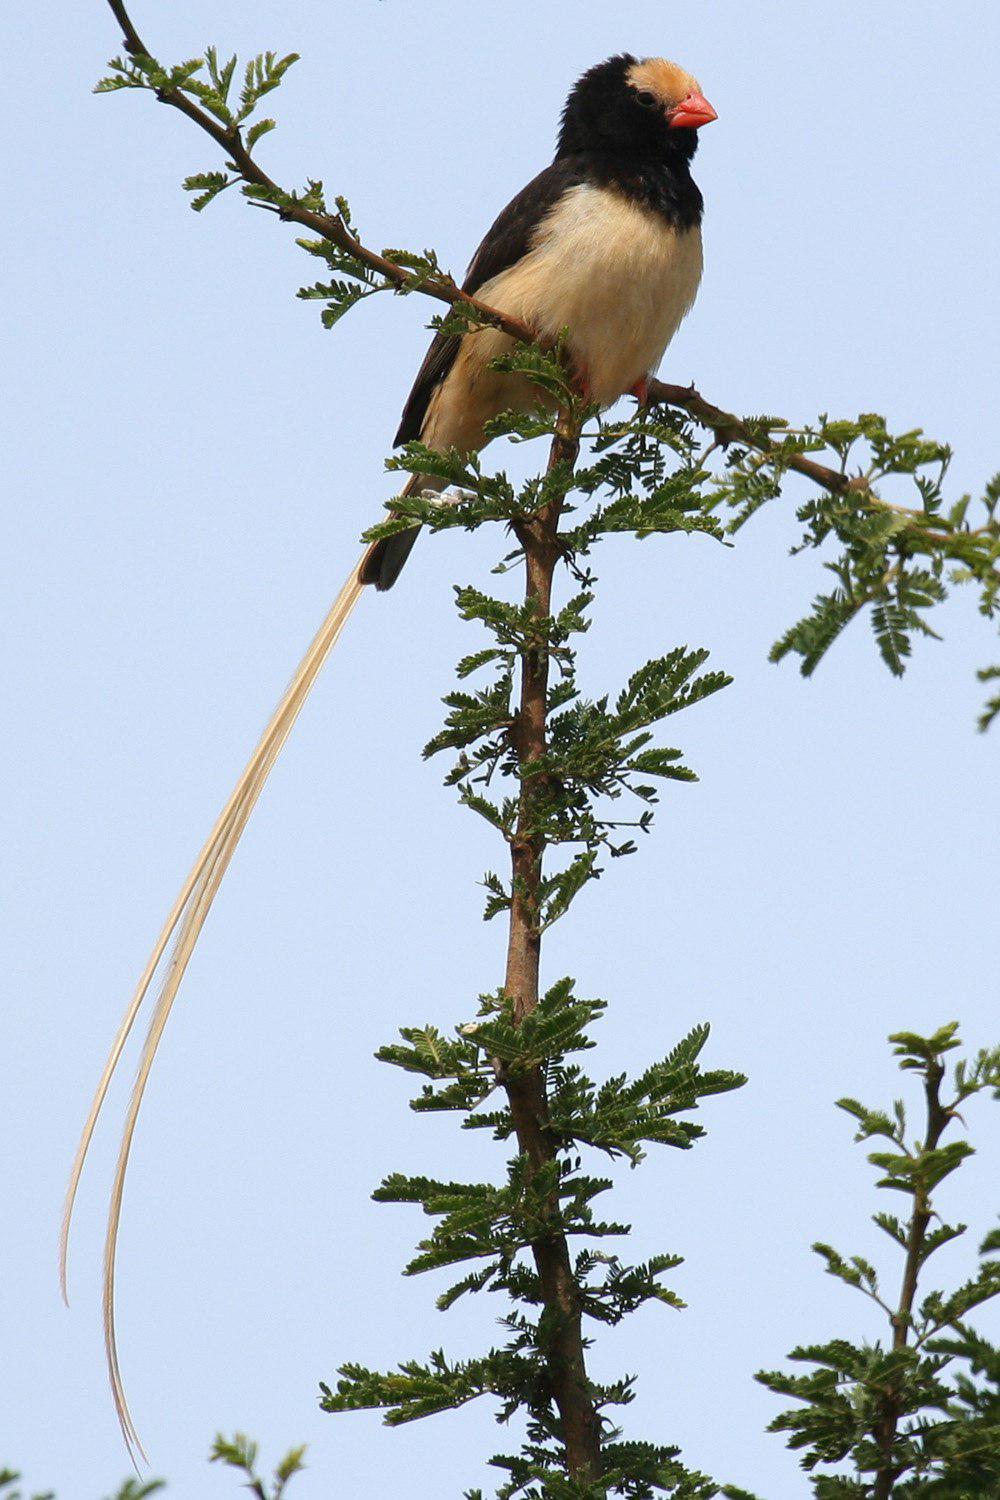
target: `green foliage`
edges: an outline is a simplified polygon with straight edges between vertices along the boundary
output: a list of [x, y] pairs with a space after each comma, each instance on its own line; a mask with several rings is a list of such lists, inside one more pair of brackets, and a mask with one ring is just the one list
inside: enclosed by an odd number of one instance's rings
[[[204, 55], [169, 68], [143, 52], [112, 59], [109, 74], [95, 85], [95, 93], [111, 92], [128, 88], [149, 90], [166, 103], [189, 98], [203, 111], [220, 144], [233, 154], [224, 169], [195, 173], [184, 179], [183, 188], [192, 194], [191, 207], [199, 212], [228, 188], [239, 183], [242, 194], [255, 205], [273, 211], [281, 218], [293, 218], [298, 208], [324, 217], [328, 212], [322, 181], [309, 179], [303, 190], [285, 190], [254, 169], [251, 155], [258, 142], [277, 127], [273, 117], [256, 117], [260, 102], [281, 84], [299, 54], [281, 56], [270, 50], [257, 55], [245, 65], [237, 98], [233, 96], [239, 61], [235, 55], [222, 62], [216, 48], [208, 46]], [[404, 250], [386, 250], [383, 257], [405, 274], [399, 279], [377, 273], [362, 257], [330, 239], [301, 239], [298, 243], [309, 253], [325, 260], [334, 277], [299, 289], [300, 298], [324, 302], [321, 316], [324, 327], [331, 328], [352, 306], [379, 291], [409, 292], [421, 290], [429, 280], [445, 280], [433, 250], [418, 254]], [[336, 197], [333, 217], [339, 229], [356, 242], [356, 233], [346, 199]], [[465, 325], [479, 320], [469, 309]]]
[[[987, 730], [1000, 712], [1000, 691], [989, 698], [978, 721], [978, 726], [982, 732]], [[977, 676], [981, 682], [1000, 680], [1000, 664], [983, 669], [979, 669]]]
[[[592, 1484], [566, 1478], [557, 1450], [540, 1442], [526, 1444], [521, 1456], [497, 1455], [490, 1461], [511, 1476], [498, 1493], [501, 1498], [521, 1494], [531, 1500], [603, 1500], [608, 1493], [629, 1497], [633, 1500], [652, 1500], [655, 1495], [667, 1495], [676, 1500], [708, 1500], [724, 1492], [705, 1476], [689, 1469], [679, 1460], [679, 1449], [638, 1442], [607, 1442], [604, 1446], [606, 1466], [599, 1481]], [[468, 1500], [482, 1500], [481, 1491], [468, 1492]]]
[[[450, 748], [460, 752], [447, 780], [458, 788], [461, 800], [500, 831], [509, 845], [517, 838], [534, 838], [549, 846], [578, 847], [567, 866], [543, 879], [537, 921], [542, 930], [564, 915], [585, 884], [601, 875], [600, 852], [616, 857], [633, 853], [637, 843], [620, 831], [649, 832], [659, 794], [650, 779], [689, 782], [697, 780], [675, 747], [652, 746], [651, 726], [717, 692], [732, 679], [718, 671], [697, 675], [708, 653], [677, 648], [635, 672], [612, 700], [609, 694], [592, 701], [579, 695], [572, 637], [587, 630], [590, 593], [577, 595], [556, 615], [539, 616], [530, 606], [506, 604], [469, 587], [455, 591], [462, 618], [479, 621], [494, 636], [495, 646], [464, 659], [458, 671], [463, 678], [490, 667], [494, 680], [483, 689], [451, 692], [444, 700], [449, 710], [444, 729], [427, 744], [426, 755]], [[546, 652], [559, 674], [549, 693], [549, 733], [547, 751], [525, 767], [518, 754], [518, 711], [514, 701], [515, 663], [527, 652]], [[489, 875], [487, 917], [509, 906], [513, 888]], [[519, 796], [503, 792], [505, 779], [523, 784], [528, 777], [534, 786], [530, 820], [521, 817]], [[611, 815], [626, 792], [643, 806], [634, 820]]]
[[[995, 513], [1000, 496], [1000, 475], [990, 481], [978, 503], [978, 526], [969, 521], [971, 498], [966, 495], [947, 501], [943, 487], [951, 454], [948, 446], [926, 439], [919, 428], [896, 436], [889, 433], [883, 416], [864, 413], [854, 421], [820, 419], [816, 426], [794, 430], [773, 417], [743, 421], [761, 447], [737, 443], [727, 450], [725, 477], [715, 485], [716, 501], [736, 512], [727, 529], [734, 535], [763, 504], [780, 497], [795, 460], [820, 453], [843, 481], [842, 488], [813, 494], [796, 512], [803, 531], [796, 553], [836, 545], [837, 555], [823, 564], [836, 580], [833, 590], [816, 596], [810, 610], [775, 643], [770, 657], [777, 662], [790, 653], [800, 656], [803, 675], [810, 675], [842, 630], [867, 608], [877, 649], [892, 674], [902, 676], [916, 635], [938, 639], [927, 618], [929, 611], [948, 597], [951, 585], [970, 584], [978, 589], [980, 613], [996, 619], [1000, 574], [1000, 531]], [[914, 491], [910, 507], [880, 497], [880, 486], [908, 479]], [[999, 708], [992, 699], [979, 724], [987, 728]], [[986, 669], [980, 679], [994, 678], [998, 669]]]
[[566, 532], [566, 543], [574, 557], [588, 556], [595, 542], [608, 535], [630, 533], [641, 539], [670, 532], [701, 533], [723, 542], [726, 532], [714, 513], [709, 483], [713, 474], [700, 461], [699, 444], [692, 424], [674, 412], [638, 411], [631, 420], [599, 421], [591, 443], [593, 461], [575, 473], [574, 488], [591, 499], [598, 497], [581, 520]]
[[322, 300], [325, 304], [320, 315], [323, 325], [328, 330], [356, 304], [381, 290], [386, 289], [387, 283], [373, 272], [359, 259], [327, 240], [300, 239], [298, 243], [308, 253], [324, 261], [335, 278], [301, 288], [297, 295], [304, 300]]
[[[216, 47], [208, 47], [204, 55], [167, 68], [145, 53], [130, 53], [126, 58], [116, 57], [108, 64], [112, 72], [95, 85], [95, 93], [110, 92], [126, 88], [146, 89], [161, 97], [184, 93], [198, 102], [220, 125], [235, 131], [248, 124], [264, 96], [279, 86], [288, 70], [299, 58], [294, 52], [279, 58], [272, 50], [259, 54], [245, 65], [238, 99], [232, 98], [232, 86], [237, 73], [238, 61], [235, 55], [221, 64]], [[255, 140], [274, 126], [274, 122], [266, 119], [255, 123]]]
[[[322, 1386], [322, 1406], [331, 1413], [376, 1407], [393, 1426], [462, 1405], [485, 1394], [496, 1399], [501, 1423], [520, 1411], [527, 1417], [527, 1442], [519, 1455], [499, 1455], [491, 1461], [510, 1476], [497, 1493], [552, 1497], [591, 1494], [709, 1496], [719, 1492], [704, 1476], [688, 1474], [672, 1449], [617, 1442], [617, 1430], [606, 1420], [605, 1469], [600, 1488], [575, 1487], [566, 1478], [560, 1426], [546, 1369], [558, 1316], [547, 1302], [534, 1250], [541, 1243], [584, 1241], [571, 1263], [578, 1305], [585, 1320], [611, 1326], [647, 1303], [684, 1306], [661, 1278], [682, 1263], [680, 1255], [662, 1254], [633, 1265], [589, 1242], [629, 1234], [629, 1226], [595, 1218], [593, 1205], [612, 1183], [584, 1169], [584, 1152], [591, 1150], [638, 1165], [650, 1144], [690, 1148], [704, 1131], [688, 1118], [703, 1099], [741, 1086], [742, 1075], [700, 1066], [709, 1028], [699, 1026], [634, 1081], [620, 1075], [598, 1085], [568, 1058], [594, 1048], [590, 1029], [606, 1012], [603, 1002], [577, 998], [570, 980], [563, 979], [521, 1020], [505, 991], [482, 997], [477, 1016], [446, 1037], [435, 1027], [403, 1028], [400, 1042], [380, 1049], [379, 1059], [427, 1080], [411, 1105], [418, 1111], [459, 1111], [464, 1129], [490, 1130], [495, 1140], [515, 1143], [502, 1182], [457, 1182], [393, 1173], [373, 1195], [380, 1202], [417, 1204], [436, 1223], [405, 1270], [410, 1275], [470, 1264], [470, 1268], [437, 1297], [443, 1311], [468, 1293], [501, 1293], [511, 1309], [501, 1320], [508, 1340], [479, 1358], [450, 1362], [441, 1350], [382, 1374], [355, 1363], [341, 1365], [336, 1386]], [[553, 1156], [540, 1170], [518, 1151], [509, 1089], [542, 1076]], [[599, 1413], [632, 1400], [632, 1379], [590, 1385]], [[489, 1113], [481, 1108], [498, 1090], [506, 1100]]]
[[[444, 728], [426, 745], [425, 755], [451, 749], [459, 753], [447, 779], [465, 804], [495, 827], [509, 844], [525, 837], [570, 850], [569, 861], [543, 878], [536, 918], [541, 931], [563, 916], [586, 883], [602, 875], [601, 854], [616, 858], [636, 851], [635, 833], [648, 832], [659, 795], [655, 782], [697, 780], [675, 747], [653, 745], [652, 727], [725, 687], [731, 679], [719, 671], [700, 673], [708, 653], [679, 647], [638, 669], [619, 692], [591, 700], [579, 695], [573, 639], [589, 630], [590, 588], [575, 594], [554, 614], [540, 614], [533, 601], [511, 603], [468, 586], [455, 590], [461, 618], [482, 625], [493, 643], [464, 657], [457, 667], [460, 682], [489, 670], [486, 685], [449, 692]], [[388, 465], [451, 487], [448, 497], [403, 496], [388, 503], [392, 518], [368, 530], [365, 540], [377, 540], [419, 522], [435, 530], [500, 522], [518, 529], [556, 503], [568, 514], [605, 481], [619, 491], [617, 499], [562, 536], [574, 573], [583, 577], [573, 557], [589, 553], [602, 536], [631, 529], [638, 534], [713, 529], [715, 522], [684, 512], [679, 486], [665, 479], [662, 459], [634, 424], [621, 424], [596, 436], [601, 455], [594, 466], [574, 472], [555, 469], [514, 490], [504, 474], [483, 475], [477, 458], [433, 451], [414, 442]], [[552, 666], [546, 753], [525, 766], [520, 752], [518, 711], [515, 701], [518, 663], [530, 655], [545, 658]], [[507, 361], [556, 389], [566, 378], [557, 358], [522, 349]], [[487, 918], [509, 909], [514, 886], [491, 871], [485, 878]], [[615, 806], [626, 793], [641, 804], [635, 817], [623, 820]], [[557, 419], [540, 408], [533, 423], [554, 435]], [[531, 780], [531, 818], [525, 821], [521, 792]], [[495, 427], [517, 434], [519, 419], [503, 417]]]
[[[18, 1472], [4, 1467], [0, 1472], [0, 1500], [28, 1500], [22, 1491], [13, 1487], [17, 1484], [21, 1477]], [[53, 1492], [46, 1492], [45, 1494], [37, 1493], [31, 1496], [30, 1500], [54, 1500]]]
[[275, 1468], [270, 1488], [257, 1472], [258, 1445], [241, 1433], [237, 1433], [230, 1439], [220, 1434], [216, 1437], [210, 1456], [210, 1462], [220, 1462], [235, 1469], [247, 1477], [246, 1488], [259, 1500], [281, 1500], [291, 1478], [305, 1467], [303, 1460], [306, 1449], [304, 1445], [289, 1451]]
[[942, 1246], [963, 1236], [967, 1226], [941, 1220], [932, 1195], [973, 1151], [966, 1140], [940, 1141], [960, 1117], [959, 1106], [984, 1091], [1000, 1099], [1000, 1048], [955, 1064], [948, 1100], [941, 1099], [946, 1055], [960, 1046], [955, 1022], [926, 1037], [904, 1031], [890, 1037], [901, 1070], [915, 1072], [923, 1085], [925, 1122], [920, 1139], [909, 1138], [904, 1101], [896, 1100], [891, 1111], [871, 1109], [849, 1097], [838, 1103], [857, 1122], [856, 1140], [884, 1139], [890, 1148], [870, 1151], [868, 1159], [879, 1171], [878, 1187], [910, 1198], [910, 1215], [904, 1223], [891, 1213], [877, 1212], [872, 1221], [904, 1254], [899, 1296], [890, 1303], [875, 1266], [861, 1256], [845, 1257], [824, 1242], [814, 1245], [828, 1272], [875, 1303], [889, 1326], [887, 1344], [836, 1339], [792, 1350], [790, 1359], [813, 1367], [805, 1375], [766, 1370], [756, 1377], [772, 1391], [801, 1403], [775, 1417], [770, 1430], [790, 1433], [789, 1446], [802, 1452], [805, 1471], [849, 1462], [855, 1476], [813, 1474], [815, 1496], [922, 1496], [964, 1500], [1000, 1492], [1000, 1352], [964, 1321], [972, 1310], [1000, 1294], [999, 1232], [986, 1236], [975, 1271], [953, 1291], [917, 1289], [927, 1263]]
[[[762, 448], [729, 439], [712, 427], [706, 443], [695, 420], [660, 407], [622, 420], [585, 427], [594, 457], [565, 484], [566, 515], [573, 516], [578, 495], [593, 502], [562, 533], [569, 559], [586, 559], [597, 539], [628, 532], [641, 539], [674, 532], [705, 535], [728, 543], [764, 504], [783, 497], [796, 460], [817, 455], [843, 487], [812, 494], [796, 511], [803, 532], [794, 552], [838, 549], [823, 565], [835, 578], [834, 588], [816, 596], [808, 613], [784, 633], [770, 652], [773, 661], [797, 654], [804, 675], [810, 676], [848, 624], [867, 611], [878, 653], [893, 675], [903, 676], [916, 636], [939, 639], [928, 615], [958, 584], [974, 585], [983, 617], [995, 620], [1000, 582], [1000, 476], [990, 482], [978, 502], [978, 524], [972, 524], [970, 496], [947, 502], [943, 488], [951, 451], [916, 431], [891, 435], [882, 417], [866, 413], [854, 421], [820, 419], [816, 426], [793, 430], [776, 417], [747, 418], [738, 423]], [[415, 446], [388, 466], [443, 479], [462, 493], [455, 506], [415, 498], [389, 501], [395, 519], [365, 533], [370, 540], [419, 521], [435, 530], [505, 519], [539, 510], [553, 497], [553, 481], [535, 479], [514, 496], [502, 474], [484, 491], [478, 465]], [[555, 420], [542, 409], [531, 417], [507, 415], [492, 422], [490, 432], [518, 441], [554, 432]], [[529, 373], [537, 366], [540, 391], [556, 392], [558, 374], [540, 350], [517, 355]], [[880, 498], [879, 485], [910, 481], [916, 503], [910, 507]], [[1000, 711], [1000, 695], [990, 698], [979, 724], [985, 730]], [[1000, 666], [981, 670], [981, 681], [998, 680]]]
[[[372, 269], [358, 256], [326, 239], [301, 238], [296, 242], [309, 254], [324, 261], [335, 278], [301, 288], [297, 295], [304, 300], [321, 300], [326, 304], [320, 313], [323, 326], [329, 330], [357, 303], [378, 292], [391, 291], [401, 295], [419, 291], [432, 279], [440, 279], [443, 274], [433, 251], [427, 250], [420, 254], [403, 250], [387, 249], [382, 252], [383, 257], [406, 272], [405, 278], [398, 283]], [[339, 196], [336, 200], [337, 217], [354, 238], [358, 233], [345, 198]], [[316, 211], [323, 211], [321, 202]]]
[[[103, 93], [128, 88], [148, 89], [161, 99], [183, 94], [193, 99], [217, 122], [232, 143], [242, 143], [242, 133], [246, 128], [245, 145], [250, 151], [262, 137], [277, 126], [271, 118], [252, 119], [262, 98], [280, 85], [288, 69], [299, 59], [294, 53], [279, 58], [273, 51], [260, 54], [246, 63], [237, 99], [233, 97], [233, 85], [239, 63], [235, 55], [221, 63], [216, 48], [208, 47], [203, 58], [195, 58], [168, 69], [147, 54], [129, 54], [127, 58], [115, 57], [110, 64], [111, 73], [96, 84], [94, 92]], [[226, 171], [212, 171], [191, 175], [183, 181], [185, 190], [194, 193], [191, 206], [198, 212], [228, 187], [243, 180], [238, 165], [228, 162]]]
[[[0, 1472], [0, 1500], [55, 1500], [54, 1492], [33, 1493], [30, 1497], [17, 1486], [21, 1477], [19, 1473], [9, 1468], [2, 1468]], [[131, 1477], [117, 1490], [112, 1500], [144, 1500], [164, 1489], [164, 1482], [158, 1479], [145, 1481]]]
[[143, 1500], [165, 1488], [165, 1482], [157, 1479], [146, 1481], [136, 1478], [128, 1478], [116, 1493], [114, 1500]]
[[[221, 1462], [243, 1474], [247, 1481], [244, 1487], [259, 1500], [281, 1500], [292, 1477], [304, 1468], [305, 1446], [290, 1450], [276, 1467], [270, 1482], [261, 1478], [257, 1472], [258, 1445], [242, 1433], [237, 1433], [231, 1438], [216, 1436], [210, 1455], [210, 1462]], [[129, 1478], [115, 1494], [112, 1500], [145, 1500], [165, 1488], [164, 1480]], [[4, 1469], [0, 1471], [0, 1500], [29, 1500], [21, 1490], [13, 1488], [21, 1476], [12, 1470]], [[31, 1495], [30, 1500], [55, 1500], [53, 1492]]]

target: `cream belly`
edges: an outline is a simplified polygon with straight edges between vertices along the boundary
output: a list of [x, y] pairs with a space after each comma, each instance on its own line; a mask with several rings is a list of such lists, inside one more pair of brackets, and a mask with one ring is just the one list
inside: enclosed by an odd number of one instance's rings
[[[658, 215], [612, 190], [581, 184], [568, 191], [540, 227], [531, 250], [518, 263], [479, 288], [476, 296], [527, 323], [545, 340], [568, 328], [570, 350], [595, 402], [607, 407], [658, 366], [665, 350], [695, 299], [703, 270], [701, 228], [675, 231]], [[433, 446], [475, 450], [483, 445], [483, 422], [505, 408], [530, 409], [541, 400], [537, 386], [489, 369], [489, 361], [510, 348], [511, 342], [504, 334], [485, 329], [466, 336], [451, 371], [429, 404], [422, 437]]]
[[657, 368], [667, 346], [695, 299], [702, 273], [702, 247], [700, 227], [677, 233], [657, 213], [639, 206], [613, 190], [583, 185], [570, 189], [547, 220], [532, 250], [522, 261], [481, 289], [478, 296], [516, 314], [543, 335], [555, 336], [563, 326], [569, 328], [572, 354], [588, 375], [593, 400], [609, 406], [641, 378]]

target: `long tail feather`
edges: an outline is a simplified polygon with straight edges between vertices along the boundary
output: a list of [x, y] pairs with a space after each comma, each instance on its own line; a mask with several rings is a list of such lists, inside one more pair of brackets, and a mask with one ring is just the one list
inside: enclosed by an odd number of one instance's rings
[[150, 1026], [128, 1110], [112, 1193], [105, 1250], [104, 1324], [109, 1373], [119, 1418], [127, 1445], [143, 1453], [126, 1403], [117, 1357], [114, 1310], [114, 1279], [117, 1238], [127, 1165], [139, 1109], [162, 1033], [191, 955], [235, 848], [268, 776], [325, 661], [336, 642], [364, 588], [361, 577], [368, 552], [343, 587], [303, 659], [188, 876], [162, 930], [120, 1026], [88, 1114], [71, 1172], [60, 1236], [60, 1280], [64, 1298], [67, 1294], [67, 1248], [73, 1208], [84, 1164], [100, 1111], [127, 1039], [165, 953], [176, 932], [175, 948]]
[[126, 1173], [139, 1112], [154, 1060], [184, 973], [209, 910], [276, 755], [271, 755], [263, 764], [233, 816], [223, 840], [217, 846], [203, 874], [185, 916], [147, 1034], [125, 1121], [110, 1201], [104, 1257], [103, 1323], [107, 1364], [115, 1407], [126, 1444], [135, 1463], [134, 1449], [146, 1458], [129, 1409], [118, 1358], [115, 1311], [115, 1279], [118, 1237]]

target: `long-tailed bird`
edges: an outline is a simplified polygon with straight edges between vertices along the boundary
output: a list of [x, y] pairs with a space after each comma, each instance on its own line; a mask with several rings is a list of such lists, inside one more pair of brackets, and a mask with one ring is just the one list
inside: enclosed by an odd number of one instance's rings
[[[648, 380], [695, 298], [702, 274], [702, 196], [689, 171], [701, 127], [717, 118], [695, 78], [671, 62], [622, 54], [591, 68], [574, 84], [563, 111], [555, 159], [500, 214], [473, 257], [462, 289], [528, 326], [543, 345], [567, 330], [567, 349], [579, 387], [590, 401], [606, 408], [628, 392], [644, 402]], [[61, 1232], [60, 1275], [65, 1297], [68, 1232], [79, 1181], [97, 1119], [128, 1036], [172, 939], [175, 943], [147, 1035], [126, 1117], [110, 1202], [104, 1264], [104, 1325], [107, 1360], [116, 1409], [129, 1450], [143, 1452], [127, 1405], [118, 1360], [115, 1330], [116, 1246], [126, 1171], [138, 1114], [160, 1038], [198, 936], [252, 809], [317, 675], [365, 586], [390, 589], [409, 555], [419, 527], [371, 545], [342, 589], [289, 686], [173, 906], [119, 1029], [88, 1115], [71, 1173]], [[490, 326], [457, 335], [438, 334], [430, 345], [403, 412], [395, 444], [417, 438], [432, 448], [472, 454], [485, 446], [487, 420], [506, 410], [531, 411], [547, 400], [525, 376], [497, 371], [492, 362], [512, 348], [511, 337]], [[405, 487], [405, 494], [436, 490], [441, 482], [416, 474]]]

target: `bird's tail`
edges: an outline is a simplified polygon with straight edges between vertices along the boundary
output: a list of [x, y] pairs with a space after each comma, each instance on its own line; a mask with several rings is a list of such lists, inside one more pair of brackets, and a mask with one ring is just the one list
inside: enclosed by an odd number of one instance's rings
[[[156, 1052], [190, 957], [236, 847], [267, 778], [324, 663], [358, 601], [369, 576], [375, 547], [369, 548], [341, 590], [301, 662], [235, 788], [217, 820], [166, 921], [119, 1028], [92, 1103], [72, 1167], [60, 1233], [60, 1285], [67, 1302], [67, 1248], [73, 1209], [81, 1174], [101, 1108], [130, 1032], [172, 940], [173, 946], [146, 1039], [127, 1112], [112, 1190], [105, 1245], [103, 1310], [107, 1362], [116, 1411], [130, 1453], [143, 1451], [127, 1405], [118, 1359], [115, 1328], [115, 1283], [116, 1251], [125, 1179], [136, 1123]], [[395, 553], [397, 574], [413, 541], [408, 532], [405, 536], [409, 543], [402, 557]]]
[[374, 584], [377, 590], [384, 591], [392, 587], [406, 562], [419, 534], [421, 527], [416, 526], [374, 544], [366, 556], [365, 563], [359, 575], [362, 584]]
[[[381, 592], [393, 587], [422, 529], [418, 525], [373, 544], [364, 557], [359, 572], [359, 578], [363, 584], [372, 584]], [[440, 491], [441, 481], [427, 475], [413, 474], [400, 493], [404, 496]]]

